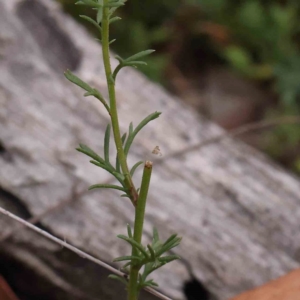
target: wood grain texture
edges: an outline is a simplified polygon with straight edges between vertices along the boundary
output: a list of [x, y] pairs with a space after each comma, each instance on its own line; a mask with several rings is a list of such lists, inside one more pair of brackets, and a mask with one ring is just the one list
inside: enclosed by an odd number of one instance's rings
[[[145, 225], [145, 241], [149, 238], [153, 226], [157, 227], [164, 239], [175, 231], [184, 236], [183, 243], [176, 251], [184, 260], [175, 262], [154, 274], [153, 278], [161, 283], [161, 291], [175, 299], [184, 299], [182, 290], [184, 282], [193, 275], [204, 284], [217, 299], [224, 300], [264, 283], [298, 267], [300, 254], [299, 246], [300, 188], [299, 180], [274, 164], [262, 154], [235, 140], [227, 140], [167, 161], [154, 157], [151, 152], [157, 144], [165, 155], [192, 145], [221, 133], [221, 129], [203, 118], [178, 100], [134, 70], [126, 69], [121, 72], [117, 85], [118, 102], [122, 132], [126, 131], [130, 122], [136, 124], [147, 115], [157, 110], [163, 112], [162, 116], [146, 128], [135, 141], [129, 160], [131, 165], [142, 158], [155, 160]], [[82, 97], [82, 91], [68, 83], [63, 76], [63, 70], [70, 68], [80, 77], [99, 89], [105, 96], [104, 71], [101, 62], [101, 48], [85, 30], [61, 12], [60, 7], [48, 0], [8, 1], [0, 0], [0, 141], [1, 145], [0, 162], [0, 187], [12, 197], [2, 197], [1, 203], [11, 206], [22, 206], [22, 212], [34, 216], [41, 214], [46, 210], [71, 197], [75, 189], [84, 189], [92, 184], [110, 181], [111, 177], [88, 163], [88, 159], [74, 150], [78, 143], [84, 143], [101, 153], [103, 149], [104, 130], [109, 119], [104, 108], [96, 100]], [[64, 238], [72, 244], [108, 262], [130, 249], [114, 236], [126, 233], [126, 225], [133, 217], [133, 209], [129, 202], [119, 197], [118, 192], [95, 191], [86, 193], [66, 207], [41, 220], [40, 224], [59, 237]], [[62, 250], [26, 231], [19, 232], [10, 243], [9, 247], [17, 252], [21, 242], [31, 256], [41, 260], [50, 269], [62, 262], [58, 252]], [[62, 288], [74, 284], [70, 279], [73, 266], [64, 264], [66, 271]], [[12, 224], [2, 217], [0, 231], [5, 233]], [[88, 269], [86, 274], [92, 283], [100, 285], [98, 278]], [[90, 291], [79, 279], [75, 286], [86, 293]], [[134, 175], [139, 185], [140, 172]]]

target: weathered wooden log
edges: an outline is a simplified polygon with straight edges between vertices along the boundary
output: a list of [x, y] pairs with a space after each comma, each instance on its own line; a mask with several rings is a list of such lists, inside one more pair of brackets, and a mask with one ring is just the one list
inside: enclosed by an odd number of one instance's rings
[[[184, 259], [167, 266], [152, 276], [160, 283], [160, 290], [174, 299], [184, 299], [184, 287], [200, 299], [227, 299], [241, 292], [262, 284], [299, 266], [299, 247], [300, 185], [298, 179], [277, 166], [262, 154], [237, 141], [229, 139], [169, 160], [153, 158], [152, 149], [159, 145], [164, 156], [222, 133], [221, 129], [198, 115], [177, 99], [133, 70], [127, 69], [121, 72], [117, 87], [118, 101], [122, 131], [126, 131], [131, 120], [135, 124], [154, 110], [163, 111], [162, 116], [143, 131], [136, 141], [129, 159], [131, 163], [144, 159], [156, 159], [145, 225], [145, 240], [149, 239], [153, 226], [157, 227], [164, 238], [175, 231], [184, 236], [182, 245], [174, 251]], [[133, 218], [133, 209], [128, 201], [109, 191], [79, 193], [91, 184], [110, 181], [111, 177], [89, 164], [86, 158], [73, 149], [81, 142], [102, 152], [104, 129], [109, 119], [106, 112], [96, 100], [82, 97], [82, 92], [64, 79], [63, 72], [67, 67], [106, 94], [103, 67], [101, 63], [101, 48], [87, 32], [61, 11], [59, 6], [48, 0], [0, 0], [0, 174], [0, 204], [25, 218], [36, 217], [62, 202], [68, 204], [41, 218], [39, 224], [55, 235], [107, 262], [129, 250], [115, 235], [126, 232], [126, 225]], [[30, 232], [17, 228], [15, 234], [0, 246], [2, 271], [6, 278], [26, 299], [125, 299], [123, 288], [107, 279], [107, 272]], [[0, 234], [6, 234], [17, 225], [6, 218], [0, 217]], [[22, 281], [11, 266], [18, 267], [24, 274]], [[27, 284], [36, 280], [34, 291]], [[147, 294], [141, 299], [155, 299]], [[206, 297], [203, 287], [211, 294]]]

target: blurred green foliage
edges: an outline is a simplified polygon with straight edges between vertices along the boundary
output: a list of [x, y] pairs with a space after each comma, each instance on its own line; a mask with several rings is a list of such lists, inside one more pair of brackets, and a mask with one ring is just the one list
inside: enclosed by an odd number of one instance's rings
[[[156, 54], [148, 58], [149, 67], [140, 69], [155, 82], [167, 83], [167, 67], [174, 64], [181, 69], [184, 75], [188, 73], [199, 72], [208, 64], [223, 64], [245, 77], [253, 80], [274, 92], [279, 100], [277, 107], [268, 112], [267, 116], [278, 116], [286, 114], [299, 114], [300, 110], [300, 0], [130, 0], [121, 12], [122, 22], [117, 22], [112, 27], [113, 35], [117, 40], [112, 46], [117, 53], [124, 57], [145, 49], [157, 49]], [[267, 151], [277, 157], [281, 157], [288, 147], [294, 147], [300, 140], [300, 126], [283, 126], [268, 134]], [[64, 6], [65, 10], [75, 16], [83, 12], [82, 6], [74, 6], [74, 0], [59, 0]], [[300, 156], [296, 155], [292, 165], [300, 171]], [[85, 9], [84, 14], [94, 14]]]
[[300, 92], [300, 57], [299, 46], [300, 22], [300, 1], [292, 0], [283, 1], [249, 0], [245, 1], [221, 0], [196, 0], [198, 4], [203, 6], [209, 17], [213, 21], [223, 25], [229, 30], [230, 40], [226, 46], [220, 48], [220, 52], [231, 66], [245, 76], [258, 80], [273, 80], [275, 88], [283, 103], [287, 106], [298, 104], [298, 109], [300, 106], [299, 100]]
[[[130, 0], [120, 14], [124, 21], [113, 26], [113, 34], [118, 40], [113, 46], [114, 50], [121, 55], [126, 56], [146, 48], [153, 48], [158, 49], [158, 54], [149, 59], [151, 63], [147, 74], [156, 81], [162, 81], [165, 68], [173, 57], [172, 48], [187, 46], [184, 53], [195, 50], [190, 48], [206, 47], [206, 52], [212, 52], [221, 60], [225, 61], [229, 66], [242, 75], [260, 81], [271, 81], [283, 104], [299, 109], [300, 105], [300, 41], [300, 0], [294, 0], [157, 0]], [[94, 14], [81, 6], [74, 6], [74, 0], [59, 0], [64, 6], [65, 10], [75, 16], [83, 13]], [[205, 41], [210, 41], [204, 45], [200, 44]]]

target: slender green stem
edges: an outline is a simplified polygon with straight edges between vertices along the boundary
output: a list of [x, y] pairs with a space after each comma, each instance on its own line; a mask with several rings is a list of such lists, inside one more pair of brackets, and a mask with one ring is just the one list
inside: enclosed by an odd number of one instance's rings
[[[134, 234], [133, 237], [137, 243], [141, 243], [143, 230], [144, 221], [146, 204], [148, 193], [151, 176], [152, 170], [152, 162], [146, 161], [143, 174], [140, 193], [139, 196], [135, 212]], [[128, 300], [138, 300], [138, 277], [140, 266], [136, 265], [132, 265], [130, 271], [128, 289]], [[138, 249], [134, 248], [132, 250], [132, 256], [139, 256]]]
[[102, 23], [102, 44], [103, 58], [106, 76], [107, 82], [110, 101], [110, 112], [114, 138], [117, 150], [117, 153], [122, 170], [125, 177], [125, 182], [131, 196], [131, 201], [135, 206], [137, 202], [138, 194], [131, 178], [127, 163], [126, 155], [125, 155], [122, 143], [119, 124], [118, 117], [116, 98], [115, 87], [115, 83], [112, 74], [111, 66], [110, 62], [109, 41], [109, 8], [104, 6], [106, 6], [109, 0], [104, 0], [103, 16]]

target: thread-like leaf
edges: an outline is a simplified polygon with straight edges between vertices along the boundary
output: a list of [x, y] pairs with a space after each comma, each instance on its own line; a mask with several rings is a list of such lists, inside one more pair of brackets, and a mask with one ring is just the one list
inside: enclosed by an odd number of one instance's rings
[[175, 260], [179, 259], [181, 258], [177, 255], [169, 255], [171, 256], [167, 256], [158, 258], [159, 261], [165, 264], [171, 262]]
[[159, 234], [157, 228], [154, 227], [153, 230], [153, 244], [159, 241]]
[[132, 134], [134, 129], [133, 128], [133, 123], [131, 122], [129, 126], [129, 136]]
[[130, 173], [130, 174], [132, 178], [136, 170], [140, 165], [144, 163], [145, 162], [141, 161], [139, 162], [138, 162], [131, 168]]
[[122, 139], [122, 144], [124, 145], [127, 135], [127, 133], [124, 133], [121, 139]]
[[[116, 156], [116, 171], [120, 173], [121, 172], [120, 163], [119, 161], [118, 154]], [[124, 133], [121, 139], [122, 139], [122, 143], [123, 145], [126, 139], [127, 133]]]
[[143, 65], [147, 65], [147, 63], [143, 61], [129, 61], [131, 62], [126, 62], [125, 61], [124, 66], [132, 66]]
[[132, 230], [130, 225], [128, 223], [127, 225], [127, 230], [128, 236], [129, 238], [133, 238]]
[[130, 199], [130, 196], [127, 194], [123, 194], [119, 197], [128, 198]]
[[74, 4], [77, 5], [84, 5], [89, 6], [94, 8], [98, 8], [100, 5], [98, 3], [91, 0], [80, 0], [82, 1], [78, 1]]
[[69, 70], [67, 70], [64, 74], [67, 79], [71, 82], [85, 90], [87, 93], [84, 94], [85, 97], [89, 96], [93, 96], [97, 98], [105, 107], [108, 112], [110, 112], [109, 106], [108, 105], [101, 94], [98, 90], [93, 88], [90, 86], [85, 82], [75, 75]]
[[137, 256], [122, 256], [120, 257], [119, 257], [113, 260], [113, 262], [127, 261], [136, 260], [141, 261], [141, 258]]
[[151, 114], [141, 121], [139, 125], [137, 126], [133, 132], [128, 138], [125, 145], [124, 149], [125, 155], [128, 155], [129, 150], [135, 137], [143, 127], [145, 127], [149, 122], [158, 118], [159, 117], [161, 113], [160, 112], [156, 112]]
[[116, 155], [116, 171], [120, 173], [121, 171], [120, 165], [118, 157], [118, 155]]
[[177, 235], [178, 237], [178, 234], [174, 234], [172, 235], [164, 242], [163, 246], [167, 244], [173, 240], [176, 239]]
[[117, 1], [119, 2], [114, 2], [108, 3], [104, 6], [106, 7], [110, 7], [111, 8], [116, 7], [116, 8], [120, 7], [124, 5], [124, 2], [122, 1]]
[[130, 261], [126, 263], [121, 269], [126, 270], [126, 268], [132, 264], [132, 261]]
[[89, 162], [109, 172], [110, 173], [124, 186], [124, 175], [121, 174], [116, 171], [110, 164], [108, 166], [105, 162], [101, 163], [92, 160], [92, 161]]
[[125, 284], [126, 286], [128, 283], [125, 278], [117, 275], [112, 274], [107, 277], [111, 279], [117, 280]]
[[121, 63], [125, 62], [124, 61], [124, 59], [118, 55], [116, 55], [115, 58]]
[[83, 144], [79, 144], [80, 148], [76, 148], [76, 150], [87, 155], [88, 156], [101, 163], [105, 163], [105, 161], [97, 154], [90, 148], [87, 146]]
[[182, 239], [181, 237], [178, 237], [170, 241], [166, 244], [162, 245], [160, 249], [156, 251], [157, 256], [159, 256], [175, 247], [179, 245]]
[[118, 235], [117, 237], [124, 240], [130, 244], [134, 247], [138, 249], [145, 257], [145, 258], [149, 258], [149, 255], [148, 254], [142, 245], [136, 242], [134, 239], [126, 237], [127, 236], [122, 235]]
[[99, 189], [97, 188], [113, 189], [119, 190], [125, 192], [125, 189], [122, 187], [114, 185], [101, 184], [98, 184], [90, 186], [88, 190]]
[[67, 79], [76, 85], [80, 87], [86, 91], [89, 92], [93, 92], [93, 88], [91, 87], [85, 82], [75, 75], [69, 70], [67, 70], [64, 74]]
[[111, 24], [114, 22], [121, 20], [121, 18], [119, 17], [114, 17], [110, 19], [109, 22]]
[[109, 162], [109, 156], [110, 140], [110, 134], [111, 128], [110, 124], [108, 124], [105, 132], [104, 145], [104, 153], [105, 161], [107, 164], [111, 164]]
[[79, 17], [89, 22], [93, 25], [100, 31], [101, 31], [101, 27], [96, 21], [89, 17], [85, 15], [80, 15]]
[[152, 281], [147, 281], [143, 283], [142, 286], [143, 287], [148, 287], [146, 286], [153, 287], [159, 287], [159, 286], [156, 282]]
[[143, 57], [150, 55], [152, 53], [156, 51], [151, 49], [149, 50], [142, 51], [136, 54], [131, 56], [124, 60], [127, 62], [134, 61]]
[[99, 7], [97, 14], [97, 22], [99, 25], [102, 21], [103, 13], [103, 7], [101, 7], [103, 6]]
[[151, 259], [154, 260], [155, 260], [155, 252], [151, 245], [148, 244], [147, 246], [151, 255]]

